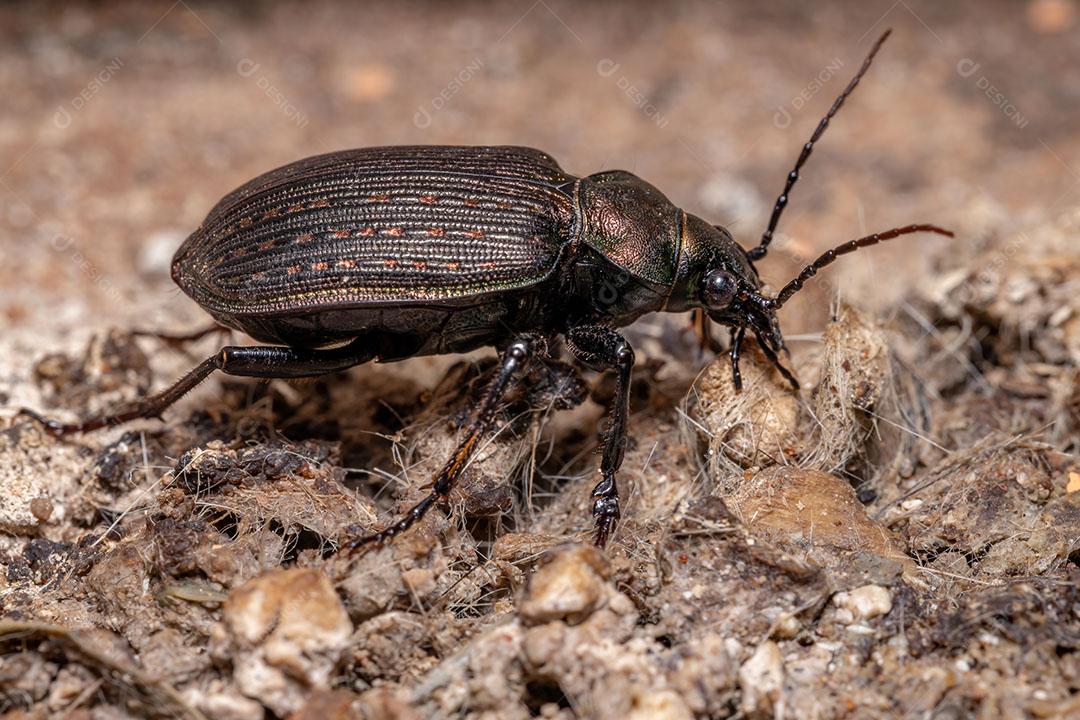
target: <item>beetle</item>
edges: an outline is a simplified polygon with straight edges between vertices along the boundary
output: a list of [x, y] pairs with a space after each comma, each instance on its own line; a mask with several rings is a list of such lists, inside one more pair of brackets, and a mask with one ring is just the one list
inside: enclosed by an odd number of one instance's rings
[[340, 371], [369, 361], [388, 362], [416, 356], [463, 352], [488, 345], [501, 349], [501, 360], [458, 447], [434, 479], [431, 492], [390, 527], [348, 543], [352, 547], [384, 542], [409, 528], [435, 504], [445, 500], [491, 424], [507, 387], [532, 358], [546, 353], [548, 340], [561, 335], [571, 355], [591, 368], [616, 370], [616, 385], [592, 504], [596, 544], [604, 546], [620, 515], [617, 473], [624, 455], [634, 351], [618, 329], [653, 311], [698, 313], [707, 337], [709, 322], [730, 328], [730, 369], [740, 390], [739, 355], [746, 331], [795, 389], [799, 384], [778, 358], [785, 348], [776, 313], [816, 273], [844, 253], [913, 232], [952, 233], [931, 224], [912, 224], [853, 240], [824, 253], [773, 296], [765, 295], [755, 262], [764, 258], [800, 171], [831, 120], [868, 69], [889, 32], [881, 36], [806, 143], [787, 178], [759, 244], [745, 251], [727, 230], [677, 208], [661, 191], [627, 171], [613, 170], [582, 177], [568, 175], [549, 154], [525, 147], [381, 147], [337, 152], [304, 159], [262, 175], [224, 197], [175, 254], [172, 279], [222, 326], [243, 332], [266, 345], [222, 347], [169, 388], [118, 411], [67, 424], [22, 410], [56, 435], [93, 430], [138, 418], [155, 417], [215, 371], [262, 378], [304, 377]]

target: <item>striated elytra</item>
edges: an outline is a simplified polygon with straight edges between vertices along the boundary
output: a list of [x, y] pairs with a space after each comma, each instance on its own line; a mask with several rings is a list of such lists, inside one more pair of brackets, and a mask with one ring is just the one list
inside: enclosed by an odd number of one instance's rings
[[159, 414], [214, 371], [253, 377], [303, 377], [338, 371], [370, 361], [388, 361], [495, 346], [503, 358], [458, 448], [433, 481], [431, 493], [393, 524], [379, 532], [349, 541], [352, 547], [382, 542], [404, 531], [447, 496], [491, 424], [504, 393], [525, 364], [546, 352], [548, 340], [562, 336], [569, 352], [587, 367], [616, 370], [616, 387], [593, 500], [596, 543], [604, 545], [620, 515], [616, 478], [625, 444], [633, 350], [617, 329], [652, 311], [694, 312], [702, 340], [715, 347], [708, 328], [714, 322], [731, 329], [730, 360], [736, 387], [740, 387], [739, 353], [746, 331], [795, 388], [798, 383], [777, 359], [785, 349], [775, 312], [818, 271], [841, 254], [916, 231], [952, 234], [930, 224], [909, 225], [853, 240], [823, 254], [773, 297], [764, 295], [754, 262], [764, 257], [799, 172], [830, 121], [862, 77], [886, 36], [885, 32], [802, 149], [758, 246], [746, 251], [726, 231], [676, 207], [656, 188], [627, 171], [608, 171], [580, 178], [567, 174], [550, 155], [525, 147], [389, 147], [352, 150], [311, 157], [262, 175], [224, 197], [178, 251], [172, 265], [173, 280], [221, 325], [241, 331], [268, 345], [223, 347], [170, 388], [117, 412], [66, 425], [23, 410], [56, 435], [85, 431]]
[[[549, 336], [579, 326], [623, 327], [649, 311], [684, 311], [698, 305], [698, 286], [706, 274], [720, 268], [747, 281], [747, 291], [759, 286], [750, 262], [726, 231], [676, 208], [660, 191], [630, 173], [615, 171], [575, 179], [545, 153], [522, 147], [423, 147], [364, 148], [308, 158], [253, 180], [222, 200], [175, 254], [172, 271], [175, 282], [219, 322], [264, 342], [310, 348], [365, 336], [364, 347], [380, 360], [465, 351], [488, 345], [503, 347], [523, 332]], [[716, 312], [734, 318], [745, 312], [731, 303]]]

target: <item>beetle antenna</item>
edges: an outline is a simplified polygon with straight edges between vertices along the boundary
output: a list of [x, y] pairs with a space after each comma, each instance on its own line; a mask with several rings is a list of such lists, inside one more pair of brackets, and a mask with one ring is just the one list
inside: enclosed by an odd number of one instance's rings
[[930, 232], [954, 238], [954, 232], [929, 224], [912, 224], [869, 235], [843, 244], [827, 251], [806, 267], [778, 293], [769, 304], [775, 309], [784, 305], [788, 299], [802, 288], [807, 280], [813, 277], [819, 271], [833, 262], [840, 256], [850, 253], [856, 250], [901, 236], [921, 232]]
[[888, 29], [877, 40], [864, 60], [860, 69], [842, 92], [834, 101], [830, 109], [821, 120], [808, 142], [804, 145], [792, 171], [788, 174], [783, 191], [778, 197], [770, 218], [767, 228], [764, 232], [758, 245], [747, 252], [747, 256], [751, 261], [763, 258], [766, 254], [781, 216], [787, 204], [790, 193], [799, 176], [799, 172], [812, 153], [815, 143], [819, 141], [828, 126], [830, 121], [837, 113], [847, 98], [853, 91], [869, 68], [877, 52], [892, 31]]

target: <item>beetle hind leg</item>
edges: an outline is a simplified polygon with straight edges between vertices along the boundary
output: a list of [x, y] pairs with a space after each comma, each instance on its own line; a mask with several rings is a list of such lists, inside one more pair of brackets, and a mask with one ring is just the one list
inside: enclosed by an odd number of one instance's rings
[[472, 458], [482, 437], [488, 432], [501, 402], [511, 382], [529, 363], [536, 354], [544, 350], [545, 343], [541, 337], [529, 334], [520, 336], [511, 343], [503, 355], [499, 372], [487, 387], [483, 398], [473, 418], [467, 434], [432, 483], [432, 491], [408, 510], [402, 518], [378, 532], [351, 540], [347, 545], [350, 550], [371, 544], [381, 544], [406, 531], [422, 518], [435, 503], [445, 501], [464, 469]]
[[343, 370], [373, 359], [375, 355], [366, 345], [363, 338], [359, 338], [339, 348], [310, 350], [276, 346], [228, 346], [210, 356], [167, 389], [132, 403], [122, 409], [92, 417], [76, 423], [65, 423], [45, 417], [35, 411], [23, 408], [19, 414], [39, 423], [51, 434], [58, 436], [91, 431], [143, 418], [155, 418], [193, 389], [216, 370], [238, 376], [273, 378], [290, 378], [315, 376]]

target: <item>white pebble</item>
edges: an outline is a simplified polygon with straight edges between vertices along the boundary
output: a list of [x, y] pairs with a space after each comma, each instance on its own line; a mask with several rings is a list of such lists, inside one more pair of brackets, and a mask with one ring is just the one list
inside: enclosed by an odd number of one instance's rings
[[892, 608], [892, 598], [891, 593], [887, 588], [876, 585], [866, 585], [847, 592], [837, 593], [834, 597], [834, 602], [838, 608], [849, 610], [854, 619], [865, 620], [888, 614]]
[[536, 572], [530, 576], [518, 605], [518, 612], [523, 622], [529, 626], [559, 620], [574, 624], [580, 623], [602, 604], [607, 597], [606, 586], [607, 567], [605, 558], [592, 546], [570, 545], [554, 549], [545, 556]]
[[783, 714], [780, 708], [785, 675], [782, 656], [777, 644], [771, 641], [767, 641], [758, 646], [753, 655], [740, 668], [738, 675], [742, 691], [741, 709], [746, 716], [751, 718], [779, 716]]

